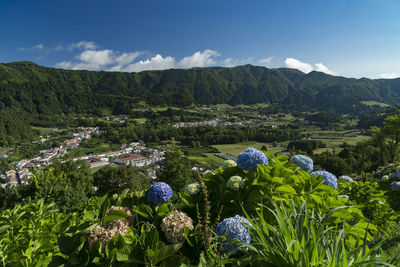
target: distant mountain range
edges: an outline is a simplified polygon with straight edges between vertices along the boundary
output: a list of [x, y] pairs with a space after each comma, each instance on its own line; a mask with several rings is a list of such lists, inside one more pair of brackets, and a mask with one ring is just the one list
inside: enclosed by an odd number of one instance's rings
[[361, 112], [370, 108], [363, 101], [376, 102], [392, 105], [400, 105], [400, 79], [381, 79], [373, 80], [365, 78], [359, 79], [340, 77], [314, 71], [307, 74], [294, 69], [283, 68], [273, 69], [257, 66], [247, 65], [230, 68], [217, 67], [185, 69], [174, 69], [158, 71], [144, 71], [139, 73], [69, 70], [51, 68], [40, 66], [32, 62], [17, 62], [13, 63], [0, 64], [0, 111], [10, 111], [16, 114], [35, 115], [78, 114], [97, 111], [103, 108], [112, 108], [116, 114], [126, 111], [134, 103], [144, 99], [148, 104], [183, 106], [193, 104], [209, 104], [226, 103], [234, 105], [239, 104], [252, 104], [264, 102], [278, 105], [285, 108], [297, 110], [324, 111], [343, 113]]

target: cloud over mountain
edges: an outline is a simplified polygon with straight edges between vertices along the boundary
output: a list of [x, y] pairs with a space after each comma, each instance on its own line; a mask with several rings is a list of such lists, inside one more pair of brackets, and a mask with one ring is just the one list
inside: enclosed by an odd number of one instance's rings
[[320, 63], [315, 64], [314, 66], [308, 63], [306, 63], [294, 58], [286, 58], [284, 63], [287, 68], [292, 68], [297, 69], [305, 73], [308, 73], [315, 70], [316, 71], [323, 72], [327, 74], [333, 75], [337, 75], [338, 74], [328, 69], [324, 64]]

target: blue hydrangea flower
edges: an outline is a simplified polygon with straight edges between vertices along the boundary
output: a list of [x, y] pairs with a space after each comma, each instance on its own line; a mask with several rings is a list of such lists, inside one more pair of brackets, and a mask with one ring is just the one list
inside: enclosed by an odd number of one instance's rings
[[167, 183], [162, 182], [158, 182], [150, 186], [147, 197], [149, 201], [150, 201], [157, 205], [158, 204], [164, 203], [171, 199], [173, 192], [171, 188]]
[[[228, 238], [240, 241], [248, 244], [251, 242], [251, 238], [247, 230], [248, 227], [253, 228], [250, 222], [245, 218], [241, 216], [237, 215], [234, 217], [226, 218], [216, 226], [216, 234], [219, 236], [224, 236]], [[219, 243], [219, 247], [223, 253], [228, 253], [230, 252], [235, 253], [237, 249], [237, 245], [230, 243], [227, 241], [223, 241]]]
[[349, 183], [353, 183], [353, 179], [351, 177], [343, 175], [344, 176], [341, 176], [338, 178]]
[[257, 164], [267, 165], [268, 164], [268, 160], [267, 156], [263, 153], [254, 148], [249, 148], [244, 151], [244, 152], [240, 153], [238, 157], [237, 162], [238, 167], [239, 167], [244, 170], [248, 170], [257, 168]]
[[390, 186], [392, 191], [399, 191], [400, 189], [400, 183], [399, 181], [395, 181], [391, 183]]
[[314, 175], [312, 176], [321, 175], [324, 181], [324, 184], [332, 186], [335, 190], [336, 189], [338, 185], [337, 182], [337, 177], [333, 174], [327, 171], [315, 171], [310, 174]]
[[313, 161], [312, 159], [304, 155], [296, 155], [290, 158], [290, 162], [295, 164], [307, 172], [311, 172], [313, 169], [314, 168]]
[[396, 174], [399, 178], [400, 176], [400, 166], [398, 166], [396, 170]]

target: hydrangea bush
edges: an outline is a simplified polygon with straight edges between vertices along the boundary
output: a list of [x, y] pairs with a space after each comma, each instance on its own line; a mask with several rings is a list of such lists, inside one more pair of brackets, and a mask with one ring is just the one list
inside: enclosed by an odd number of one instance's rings
[[333, 174], [327, 171], [323, 170], [321, 171], [315, 171], [311, 173], [311, 174], [315, 176], [319, 175], [323, 178], [324, 182], [324, 184], [332, 186], [335, 189], [337, 189], [338, 186], [337, 181], [337, 177]]
[[162, 220], [161, 228], [165, 235], [168, 242], [175, 244], [184, 241], [184, 228], [187, 227], [188, 229], [193, 230], [194, 228], [192, 219], [185, 213], [177, 211], [173, 211], [173, 212]]
[[[222, 236], [249, 244], [251, 241], [251, 237], [248, 231], [248, 228], [254, 228], [251, 224], [247, 219], [241, 216], [237, 215], [236, 216], [225, 219], [217, 225], [215, 232], [218, 236]], [[235, 253], [237, 250], [237, 245], [232, 243], [228, 241], [220, 241], [219, 246], [221, 252], [228, 253]]]
[[149, 201], [157, 205], [163, 203], [164, 203], [171, 199], [173, 193], [172, 188], [166, 183], [162, 182], [158, 182], [150, 186], [147, 197]]
[[238, 157], [237, 162], [238, 167], [244, 170], [247, 170], [256, 169], [258, 164], [263, 165], [267, 165], [268, 163], [268, 158], [265, 154], [258, 150], [254, 148], [249, 148], [244, 151], [244, 152], [240, 153]]
[[230, 177], [226, 184], [226, 187], [232, 190], [236, 191], [243, 188], [245, 184], [245, 181], [241, 178], [243, 177], [237, 176], [234, 176]]
[[304, 155], [296, 155], [290, 158], [290, 162], [295, 164], [307, 172], [311, 172], [313, 169], [314, 168], [313, 161], [312, 159]]

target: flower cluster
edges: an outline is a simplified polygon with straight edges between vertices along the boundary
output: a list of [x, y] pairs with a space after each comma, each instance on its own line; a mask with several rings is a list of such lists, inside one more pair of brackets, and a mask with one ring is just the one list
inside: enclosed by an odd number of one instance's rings
[[122, 236], [128, 234], [128, 227], [133, 217], [131, 212], [128, 208], [112, 206], [107, 213], [107, 214], [112, 210], [122, 210], [126, 212], [129, 217], [123, 220], [117, 220], [109, 222], [104, 224], [98, 225], [91, 231], [88, 239], [89, 243], [89, 246], [92, 246], [95, 242], [99, 240], [102, 246], [102, 249], [104, 249], [106, 243], [112, 239], [112, 238], [118, 234]]
[[305, 171], [307, 172], [311, 172], [313, 169], [314, 168], [313, 161], [312, 159], [304, 155], [296, 155], [290, 158], [290, 162], [295, 164]]
[[231, 160], [225, 160], [222, 165], [223, 165], [224, 168], [235, 167], [237, 166], [237, 163], [235, 161]]
[[348, 176], [343, 175], [338, 178], [349, 183], [353, 183], [353, 179], [352, 178]]
[[384, 181], [389, 179], [389, 176], [387, 175], [385, 175], [381, 177], [381, 181]]
[[201, 188], [199, 184], [200, 183], [194, 183], [187, 185], [185, 189], [185, 192], [190, 195], [195, 195], [200, 192]]
[[395, 181], [391, 183], [390, 186], [392, 191], [399, 191], [400, 189], [400, 183], [399, 181]]
[[230, 177], [226, 184], [226, 187], [232, 190], [234, 190], [236, 191], [244, 187], [245, 183], [245, 181], [241, 178], [243, 177], [237, 176], [233, 176], [231, 177]]
[[[246, 228], [253, 228], [252, 224], [245, 218], [237, 215], [234, 217], [227, 218], [218, 224], [215, 231], [218, 236], [224, 236], [228, 238], [240, 241], [248, 244], [251, 242], [251, 238]], [[237, 249], [237, 246], [227, 241], [223, 241], [218, 244], [220, 249], [223, 253], [227, 253], [231, 252], [235, 253]]]
[[149, 191], [147, 196], [148, 200], [152, 202], [157, 205], [158, 204], [164, 203], [171, 199], [173, 192], [171, 188], [167, 183], [162, 182], [158, 182], [150, 186]]
[[315, 171], [310, 174], [314, 175], [312, 176], [321, 175], [324, 181], [324, 184], [332, 186], [335, 190], [336, 189], [338, 185], [337, 182], [337, 177], [333, 174], [327, 171]]
[[237, 164], [240, 168], [244, 170], [248, 170], [257, 168], [257, 164], [266, 165], [268, 164], [268, 160], [267, 156], [263, 153], [254, 148], [249, 148], [244, 151], [244, 152], [240, 153], [237, 160]]
[[194, 228], [192, 219], [185, 213], [176, 211], [174, 211], [169, 215], [162, 220], [161, 228], [165, 235], [168, 242], [175, 244], [176, 243], [182, 242], [184, 239], [184, 228], [186, 227], [191, 230], [195, 229]]

